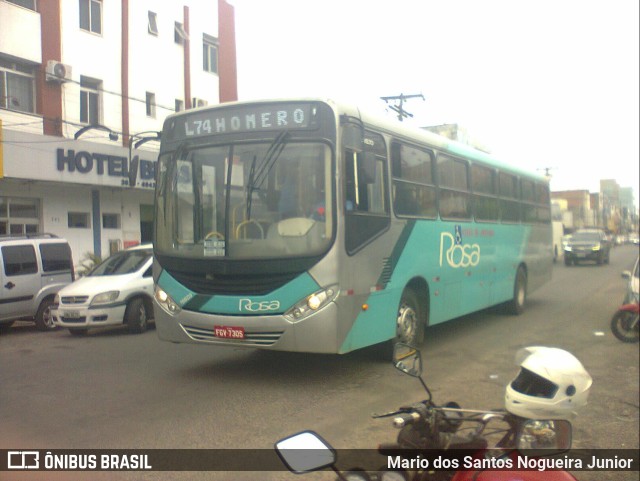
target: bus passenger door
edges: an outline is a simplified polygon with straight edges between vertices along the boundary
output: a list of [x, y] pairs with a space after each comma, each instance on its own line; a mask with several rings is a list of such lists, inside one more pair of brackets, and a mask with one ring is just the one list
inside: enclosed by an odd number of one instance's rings
[[[343, 148], [342, 170], [344, 227], [344, 243], [346, 254], [344, 260], [340, 262], [340, 278], [342, 286], [354, 294], [343, 299], [346, 316], [342, 318], [344, 333], [347, 337], [343, 345], [344, 352], [380, 342], [390, 338], [395, 331], [395, 321], [397, 306], [388, 301], [388, 291], [375, 289], [384, 267], [385, 260], [393, 246], [393, 236], [386, 234], [390, 226], [390, 216], [387, 167], [386, 146], [382, 136], [365, 131], [361, 150], [348, 147]], [[370, 308], [366, 310], [360, 308], [366, 304]]]

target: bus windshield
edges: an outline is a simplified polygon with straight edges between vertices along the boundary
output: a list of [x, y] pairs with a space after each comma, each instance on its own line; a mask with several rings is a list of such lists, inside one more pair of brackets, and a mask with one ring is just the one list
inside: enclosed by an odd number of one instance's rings
[[332, 151], [328, 145], [318, 142], [288, 142], [286, 131], [270, 142], [231, 144], [178, 149], [177, 153], [162, 154], [159, 160], [160, 179], [156, 193], [156, 250], [164, 254], [183, 257], [228, 259], [275, 258], [292, 256], [311, 256], [320, 254], [328, 249], [333, 238]]

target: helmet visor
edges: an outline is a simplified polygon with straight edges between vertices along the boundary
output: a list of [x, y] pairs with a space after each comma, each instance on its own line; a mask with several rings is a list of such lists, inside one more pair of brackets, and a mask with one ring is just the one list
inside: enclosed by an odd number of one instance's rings
[[556, 394], [558, 390], [558, 385], [525, 368], [521, 368], [519, 375], [512, 381], [511, 386], [515, 391], [529, 396], [552, 399]]

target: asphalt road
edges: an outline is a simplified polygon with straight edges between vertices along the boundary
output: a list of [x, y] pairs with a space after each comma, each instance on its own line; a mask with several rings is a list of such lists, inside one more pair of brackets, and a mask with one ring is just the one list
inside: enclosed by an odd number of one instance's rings
[[[87, 337], [72, 337], [65, 329], [41, 334], [30, 324], [18, 322], [9, 331], [0, 333], [0, 449], [90, 449], [226, 448], [271, 449], [275, 440], [306, 428], [319, 432], [337, 448], [369, 448], [394, 439], [396, 433], [389, 419], [372, 420], [370, 413], [387, 411], [425, 397], [419, 382], [394, 370], [373, 348], [341, 356], [309, 355], [170, 344], [159, 341], [154, 331], [130, 336], [124, 328], [90, 332]], [[589, 402], [574, 422], [573, 447], [639, 449], [639, 345], [618, 342], [609, 332], [609, 320], [623, 298], [626, 286], [620, 271], [630, 269], [639, 249], [633, 246], [620, 246], [612, 251], [610, 265], [554, 266], [553, 281], [531, 295], [525, 313], [515, 318], [492, 309], [429, 328], [424, 349], [425, 377], [437, 401], [455, 400], [466, 408], [489, 409], [502, 407], [504, 387], [518, 371], [512, 360], [518, 348], [530, 345], [554, 346], [569, 350], [581, 360], [594, 379]], [[160, 472], [10, 473], [4, 472], [0, 478], [22, 480], [59, 479], [69, 480], [260, 479], [334, 479], [324, 474], [297, 476], [286, 473]], [[638, 480], [637, 473], [579, 473], [575, 473], [580, 481], [617, 481]]]

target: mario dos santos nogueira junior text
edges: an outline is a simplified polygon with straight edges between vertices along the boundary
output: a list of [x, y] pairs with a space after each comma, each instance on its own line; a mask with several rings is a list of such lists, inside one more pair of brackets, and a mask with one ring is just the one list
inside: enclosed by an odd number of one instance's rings
[[621, 457], [616, 455], [604, 457], [592, 455], [590, 459], [566, 456], [560, 457], [537, 457], [519, 456], [514, 459], [507, 457], [494, 457], [480, 458], [473, 456], [465, 456], [461, 458], [441, 456], [429, 458], [418, 455], [412, 458], [397, 456], [388, 456], [387, 469], [432, 469], [441, 470], [460, 469], [511, 469], [544, 471], [551, 470], [578, 470], [582, 469], [597, 470], [630, 470], [634, 468], [634, 459]]

